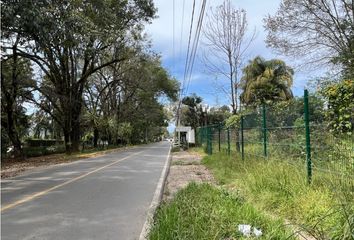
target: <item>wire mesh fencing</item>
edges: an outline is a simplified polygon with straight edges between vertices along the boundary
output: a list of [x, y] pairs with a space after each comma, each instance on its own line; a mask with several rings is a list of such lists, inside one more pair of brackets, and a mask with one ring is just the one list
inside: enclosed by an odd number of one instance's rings
[[308, 183], [316, 181], [316, 183], [323, 184], [354, 193], [354, 132], [349, 133], [337, 134], [330, 131], [326, 122], [317, 115], [315, 107], [309, 100], [307, 91], [305, 89], [304, 100], [286, 104], [281, 107], [263, 106], [241, 116], [238, 125], [229, 129], [222, 124], [210, 125], [197, 129], [197, 141], [198, 145], [203, 147], [208, 154], [212, 154], [216, 152], [223, 152], [229, 155], [236, 160], [245, 161], [249, 159], [257, 159], [265, 161], [272, 159], [290, 164], [302, 170]]

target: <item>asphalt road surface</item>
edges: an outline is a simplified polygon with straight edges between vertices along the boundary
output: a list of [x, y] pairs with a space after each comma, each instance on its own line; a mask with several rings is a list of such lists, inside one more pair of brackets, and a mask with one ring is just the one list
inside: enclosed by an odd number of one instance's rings
[[120, 152], [112, 153], [103, 156], [82, 160], [64, 165], [54, 166], [44, 169], [34, 171], [25, 175], [1, 181], [1, 240], [8, 240], [33, 239], [68, 240], [112, 239], [120, 240], [138, 239], [142, 229], [162, 171], [167, 160], [170, 145], [167, 141], [158, 143], [140, 146]]

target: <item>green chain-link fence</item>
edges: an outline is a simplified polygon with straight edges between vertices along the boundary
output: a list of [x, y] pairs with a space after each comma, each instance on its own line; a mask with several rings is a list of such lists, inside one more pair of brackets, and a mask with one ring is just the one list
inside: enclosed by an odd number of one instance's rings
[[232, 128], [227, 128], [221, 124], [211, 125], [197, 129], [197, 142], [199, 146], [203, 146], [205, 150], [208, 154], [223, 151], [238, 160], [246, 161], [251, 158], [265, 160], [272, 158], [281, 161], [286, 161], [290, 164], [303, 169], [304, 175], [308, 182], [318, 181], [324, 184], [328, 181], [332, 184], [343, 187], [351, 192], [354, 192], [354, 133], [337, 135], [329, 131], [326, 123], [316, 115], [316, 106], [310, 102], [306, 89], [303, 101], [286, 104], [282, 108], [277, 107], [263, 106], [262, 107], [242, 116], [236, 127]]

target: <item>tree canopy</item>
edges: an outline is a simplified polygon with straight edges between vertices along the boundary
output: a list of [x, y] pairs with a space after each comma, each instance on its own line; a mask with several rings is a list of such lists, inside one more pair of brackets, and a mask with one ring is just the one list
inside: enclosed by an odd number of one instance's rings
[[247, 66], [243, 70], [243, 76], [241, 80], [241, 87], [243, 91], [241, 95], [241, 102], [247, 105], [259, 104], [269, 102], [274, 102], [291, 99], [293, 96], [291, 89], [293, 81], [293, 76], [294, 72], [293, 69], [286, 65], [284, 61], [278, 59], [266, 60], [260, 57], [256, 57], [255, 59], [251, 60]]
[[[152, 0], [114, 1], [95, 1], [72, 0], [68, 1], [6, 1], [1, 3], [2, 25], [2, 61], [17, 57], [28, 60], [35, 69], [36, 81], [32, 82], [30, 87], [34, 95], [26, 99], [42, 111], [61, 128], [62, 133], [56, 136], [64, 136], [66, 152], [78, 151], [82, 139], [95, 135], [96, 139], [103, 138], [111, 143], [132, 141], [134, 135], [136, 140], [151, 138], [149, 131], [157, 135], [166, 124], [166, 117], [159, 99], [164, 95], [172, 100], [176, 99], [179, 84], [162, 68], [159, 56], [150, 51], [142, 32], [145, 23], [149, 23], [155, 16], [156, 11]], [[5, 72], [10, 70], [10, 66], [4, 64]]]
[[266, 43], [270, 47], [282, 54], [296, 58], [301, 56], [306, 63], [318, 65], [325, 63], [340, 64], [343, 68], [344, 74], [354, 76], [354, 2], [350, 0], [283, 0], [278, 10], [273, 16], [269, 15], [264, 19], [265, 23], [265, 27], [268, 32]]

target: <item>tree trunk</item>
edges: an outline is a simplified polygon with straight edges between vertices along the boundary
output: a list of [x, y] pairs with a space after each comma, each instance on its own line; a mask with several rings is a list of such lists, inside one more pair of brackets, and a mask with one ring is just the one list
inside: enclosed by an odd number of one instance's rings
[[18, 132], [17, 133], [16, 125], [13, 112], [12, 107], [8, 107], [7, 112], [7, 131], [9, 138], [11, 141], [13, 145], [14, 149], [14, 157], [23, 159], [24, 157], [23, 150], [21, 144], [21, 143]]
[[2, 104], [4, 104], [7, 114], [7, 126], [6, 131], [7, 129], [8, 136], [12, 143], [14, 148], [14, 157], [23, 159], [24, 157], [20, 139], [18, 131], [17, 131], [15, 115], [16, 100], [18, 91], [18, 82], [17, 75], [18, 77], [17, 64], [17, 54], [16, 49], [19, 39], [17, 38], [14, 46], [13, 47], [13, 57], [12, 74], [11, 85], [9, 89], [3, 89], [4, 85], [4, 76], [1, 72], [1, 91], [3, 94], [3, 96], [6, 101], [2, 101]]
[[81, 136], [80, 127], [80, 113], [78, 112], [74, 113], [73, 112], [72, 123], [72, 127], [70, 133], [71, 147], [71, 152], [79, 152], [80, 150], [80, 134]]
[[67, 111], [67, 116], [64, 116], [66, 122], [70, 130], [69, 131], [68, 137], [71, 144], [69, 146], [70, 150], [69, 151], [67, 147], [65, 152], [69, 153], [78, 152], [80, 151], [80, 141], [81, 137], [80, 124], [81, 111], [82, 103], [82, 87], [75, 85], [70, 87], [72, 88], [67, 90], [70, 91], [68, 101], [68, 105], [64, 106]]
[[99, 136], [99, 132], [97, 128], [94, 128], [94, 137], [93, 135], [94, 148], [97, 148], [97, 145]]
[[64, 140], [66, 152], [67, 154], [71, 154], [70, 137], [69, 137], [70, 135], [68, 130], [67, 129], [63, 129], [64, 135]]

